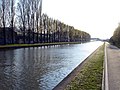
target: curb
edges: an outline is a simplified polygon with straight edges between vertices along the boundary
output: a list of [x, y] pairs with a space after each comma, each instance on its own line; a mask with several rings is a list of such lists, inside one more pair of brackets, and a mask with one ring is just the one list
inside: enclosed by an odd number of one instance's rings
[[107, 48], [106, 41], [105, 43], [105, 49], [104, 50], [105, 54], [104, 59], [104, 64], [103, 62], [104, 66], [103, 72], [102, 85], [102, 90], [109, 90], [108, 77], [108, 64], [107, 51], [106, 46]]

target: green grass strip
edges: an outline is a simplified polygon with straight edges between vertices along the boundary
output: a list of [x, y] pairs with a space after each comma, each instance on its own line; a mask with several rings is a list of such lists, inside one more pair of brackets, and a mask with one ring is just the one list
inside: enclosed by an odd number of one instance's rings
[[103, 68], [104, 52], [104, 45], [102, 45], [90, 58], [86, 61], [79, 73], [69, 85], [66, 85], [68, 86], [64, 89], [67, 90], [101, 90], [102, 88], [102, 78]]
[[43, 46], [56, 45], [69, 44], [80, 44], [82, 42], [57, 42], [53, 43], [43, 43], [29, 44], [12, 44], [4, 45], [0, 45], [0, 49], [14, 48], [21, 48], [24, 47], [22, 48], [27, 47], [36, 47]]

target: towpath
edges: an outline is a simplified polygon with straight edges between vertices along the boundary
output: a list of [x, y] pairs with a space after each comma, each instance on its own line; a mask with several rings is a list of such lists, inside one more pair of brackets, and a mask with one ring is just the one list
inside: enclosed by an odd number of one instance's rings
[[[107, 76], [108, 80], [107, 78], [105, 82], [107, 82], [105, 89], [106, 88], [105, 90], [120, 90], [120, 49], [115, 46], [108, 44], [106, 44], [106, 49], [107, 63]], [[106, 64], [106, 61], [105, 62]]]

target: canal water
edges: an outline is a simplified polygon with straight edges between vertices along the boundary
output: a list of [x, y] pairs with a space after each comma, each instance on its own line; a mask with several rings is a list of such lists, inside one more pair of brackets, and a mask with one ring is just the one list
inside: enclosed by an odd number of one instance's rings
[[51, 90], [61, 81], [76, 67], [88, 56], [98, 47], [103, 44], [103, 42], [95, 41], [96, 42], [92, 42], [81, 44], [76, 44], [58, 45], [49, 46], [37, 47], [24, 48], [9, 50], [0, 50], [0, 90]]

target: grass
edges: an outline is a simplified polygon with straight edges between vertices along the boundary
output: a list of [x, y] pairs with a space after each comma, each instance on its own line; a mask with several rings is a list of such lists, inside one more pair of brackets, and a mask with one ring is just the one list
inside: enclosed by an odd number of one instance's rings
[[86, 61], [82, 68], [78, 74], [74, 79], [75, 80], [73, 80], [69, 83], [65, 89], [66, 90], [101, 90], [102, 88], [102, 78], [103, 68], [104, 52], [104, 45], [102, 45], [89, 59], [87, 62]]
[[54, 43], [43, 43], [29, 44], [12, 44], [4, 45], [0, 45], [0, 49], [5, 49], [12, 48], [16, 48], [29, 47], [36, 47], [43, 46], [56, 45], [69, 44], [80, 44], [80, 42], [56, 42]]

